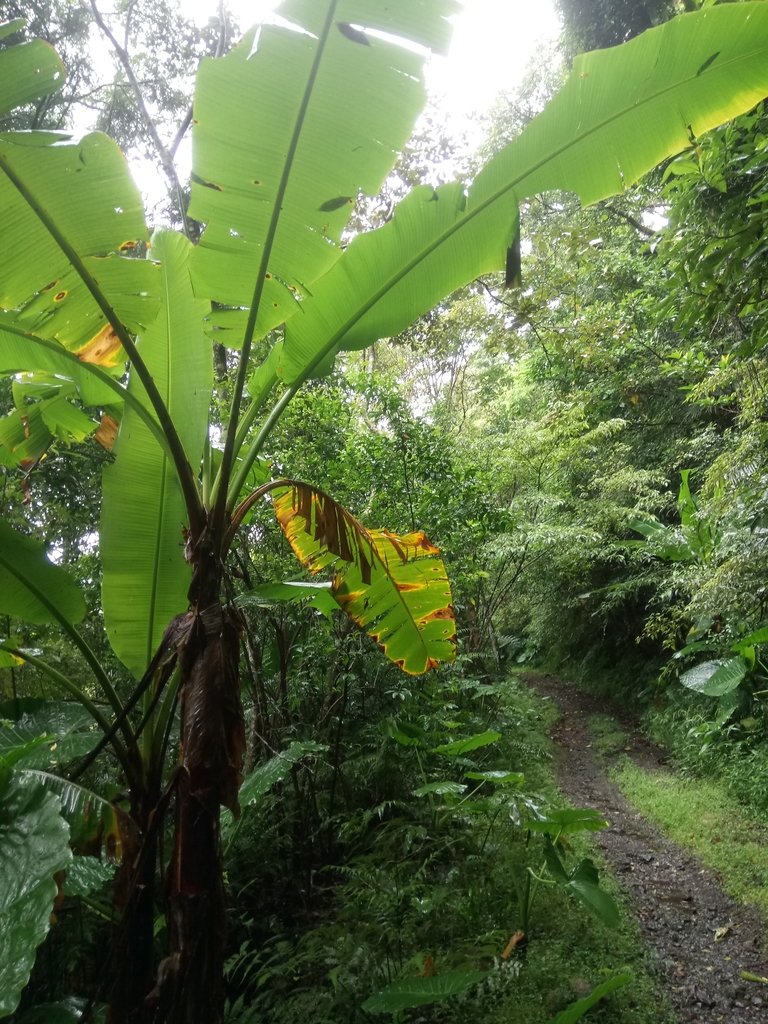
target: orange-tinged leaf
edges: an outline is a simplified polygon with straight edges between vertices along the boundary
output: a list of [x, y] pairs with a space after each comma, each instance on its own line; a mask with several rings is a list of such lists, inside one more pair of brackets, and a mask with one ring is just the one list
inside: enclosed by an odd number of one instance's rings
[[96, 335], [76, 352], [79, 359], [84, 362], [107, 367], [112, 367], [118, 364], [121, 344], [111, 325], [107, 323]]
[[111, 415], [104, 413], [101, 418], [100, 425], [95, 432], [93, 436], [96, 441], [107, 451], [111, 451], [117, 436], [119, 428], [119, 424]]
[[314, 574], [326, 568], [334, 571], [331, 594], [347, 614], [371, 636], [388, 658], [409, 674], [421, 674], [456, 656], [456, 629], [451, 600], [450, 584], [437, 547], [421, 531], [401, 536], [386, 530], [370, 530], [357, 521], [350, 513], [326, 494], [306, 484], [293, 482], [291, 486], [274, 491], [274, 509], [279, 522], [298, 559]]

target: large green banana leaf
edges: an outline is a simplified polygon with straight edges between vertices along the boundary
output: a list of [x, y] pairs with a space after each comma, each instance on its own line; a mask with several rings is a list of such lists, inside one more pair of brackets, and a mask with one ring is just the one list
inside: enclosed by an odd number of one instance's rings
[[192, 265], [197, 293], [234, 307], [258, 306], [256, 329], [259, 335], [293, 315], [312, 284], [340, 256], [339, 240], [360, 191], [375, 193], [407, 139], [425, 97], [421, 78], [424, 53], [361, 31], [356, 26], [392, 32], [403, 39], [440, 52], [446, 47], [449, 31], [446, 17], [458, 8], [455, 0], [393, 0], [386, 4], [365, 0], [288, 0], [279, 11], [295, 28], [274, 25], [250, 32], [226, 58], [204, 61], [198, 76], [194, 111], [191, 215], [206, 225]]
[[147, 239], [141, 199], [118, 146], [105, 135], [93, 133], [78, 143], [69, 143], [53, 133], [29, 132], [0, 135], [0, 206], [3, 210], [3, 244], [0, 250], [0, 308], [12, 312], [16, 326], [48, 339], [54, 339], [70, 350], [82, 349], [103, 327], [107, 319], [93, 292], [98, 291], [128, 330], [137, 331], [154, 319], [157, 267], [149, 261], [124, 258], [120, 253]]
[[48, 932], [57, 886], [53, 876], [71, 861], [67, 827], [61, 816], [57, 798], [39, 787], [21, 784], [6, 768], [0, 767], [0, 935], [0, 1019], [14, 1012], [33, 965], [37, 948]]
[[[16, 107], [46, 96], [62, 87], [65, 75], [62, 61], [50, 45], [41, 40], [35, 40], [28, 43], [7, 47], [0, 51], [0, 118]], [[24, 21], [18, 20], [0, 25], [0, 40], [23, 27]]]
[[401, 204], [391, 222], [379, 230], [356, 238], [302, 306], [303, 315], [288, 322], [279, 372], [288, 382], [326, 370], [329, 357], [340, 349], [360, 348], [380, 337], [396, 334], [447, 294], [484, 272], [501, 269], [517, 232], [517, 204], [527, 196], [550, 189], [570, 190], [588, 204], [622, 190], [666, 157], [686, 147], [691, 138], [747, 110], [768, 93], [768, 3], [747, 2], [684, 15], [621, 46], [580, 56], [562, 90], [541, 114], [482, 170], [466, 194], [459, 183], [436, 189], [418, 188]]
[[71, 624], [81, 621], [86, 614], [86, 605], [80, 588], [64, 569], [50, 562], [42, 545], [36, 541], [17, 532], [0, 519], [0, 613], [35, 623], [57, 622]]
[[334, 571], [331, 593], [343, 610], [374, 639], [388, 658], [409, 674], [420, 674], [456, 657], [456, 626], [451, 603], [451, 587], [438, 550], [421, 532], [400, 536], [384, 530], [369, 530], [329, 496], [303, 483], [294, 482], [292, 487], [275, 490], [274, 507], [278, 521], [299, 560], [314, 574], [329, 567]]
[[[184, 557], [183, 526], [188, 522], [183, 499], [173, 466], [143, 419], [130, 404], [126, 409], [114, 450], [116, 460], [104, 471], [101, 529], [101, 554], [103, 562], [103, 603], [105, 622], [112, 648], [138, 679], [143, 674], [172, 618], [185, 610], [191, 573]], [[199, 467], [207, 431], [213, 372], [211, 348], [201, 328], [207, 304], [194, 296], [188, 267], [192, 246], [182, 235], [162, 230], [152, 240], [162, 286], [161, 314], [139, 339], [138, 349], [173, 420], [191, 466]], [[132, 373], [128, 391], [143, 400], [143, 387]]]

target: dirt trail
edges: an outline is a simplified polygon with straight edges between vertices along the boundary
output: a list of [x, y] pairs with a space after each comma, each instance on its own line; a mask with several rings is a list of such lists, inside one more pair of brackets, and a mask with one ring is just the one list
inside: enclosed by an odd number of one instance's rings
[[[551, 677], [530, 674], [525, 681], [540, 694], [551, 698], [562, 714], [552, 734], [556, 745], [556, 774], [559, 787], [573, 804], [603, 810], [612, 826], [595, 837], [639, 920], [644, 938], [655, 955], [657, 969], [681, 1024], [757, 1024], [768, 1024], [768, 987], [740, 980], [743, 970], [768, 976], [768, 960], [762, 948], [767, 938], [756, 914], [740, 906], [723, 893], [715, 876], [638, 814], [623, 797], [591, 750], [586, 718], [608, 711], [605, 700], [579, 692], [573, 685]], [[627, 753], [644, 768], [659, 771], [663, 752], [649, 745], [625, 719], [622, 723], [631, 737]], [[717, 941], [715, 935], [721, 928], [729, 931]]]

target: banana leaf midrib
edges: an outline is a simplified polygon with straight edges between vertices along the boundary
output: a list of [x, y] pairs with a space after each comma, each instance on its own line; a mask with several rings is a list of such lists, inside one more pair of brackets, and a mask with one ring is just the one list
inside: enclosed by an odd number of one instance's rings
[[332, 0], [327, 12], [322, 34], [319, 38], [312, 64], [304, 90], [278, 186], [262, 251], [241, 350], [241, 359], [232, 398], [229, 425], [221, 466], [213, 490], [215, 503], [213, 518], [214, 530], [223, 529], [226, 513], [228, 486], [236, 450], [235, 445], [240, 408], [249, 370], [249, 358], [270, 260], [282, 212], [283, 203], [293, 170], [303, 125], [306, 118], [313, 89], [334, 20], [338, 0]]

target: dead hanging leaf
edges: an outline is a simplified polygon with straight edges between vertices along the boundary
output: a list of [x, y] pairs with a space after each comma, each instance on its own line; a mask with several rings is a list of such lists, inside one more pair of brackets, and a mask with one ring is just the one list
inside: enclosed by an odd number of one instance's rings
[[100, 425], [93, 435], [94, 439], [107, 451], [111, 451], [117, 436], [119, 425], [118, 421], [108, 414], [104, 413], [101, 418]]
[[456, 656], [456, 628], [451, 601], [451, 588], [438, 550], [421, 531], [401, 536], [385, 530], [370, 530], [357, 521], [350, 513], [326, 494], [303, 483], [292, 482], [292, 486], [274, 491], [274, 509], [279, 522], [299, 561], [314, 574], [326, 568], [333, 570], [332, 595], [345, 612], [375, 641], [388, 658], [409, 674], [421, 674]]
[[524, 931], [518, 930], [511, 937], [501, 954], [501, 959], [508, 960], [515, 951], [526, 944], [526, 935]]
[[118, 364], [121, 344], [111, 324], [107, 324], [88, 342], [75, 352], [78, 358], [84, 362], [106, 367], [112, 367]]
[[425, 959], [423, 969], [421, 975], [423, 977], [434, 977], [438, 974], [433, 956], [430, 953]]

